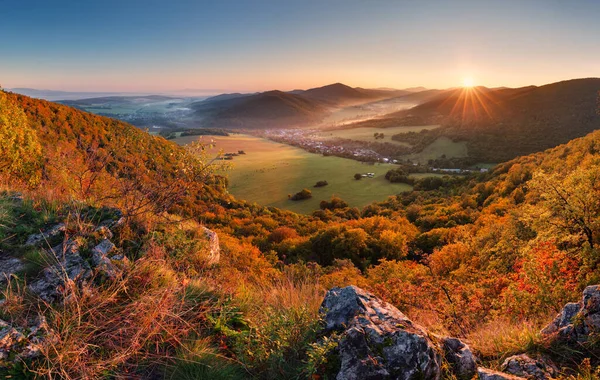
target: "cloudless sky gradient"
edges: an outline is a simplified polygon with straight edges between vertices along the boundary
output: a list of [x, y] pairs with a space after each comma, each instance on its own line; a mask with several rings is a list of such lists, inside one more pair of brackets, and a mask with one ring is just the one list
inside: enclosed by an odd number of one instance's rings
[[209, 89], [215, 92], [307, 88], [338, 82], [364, 87], [396, 87], [425, 86], [431, 88], [459, 87], [464, 77], [472, 77], [477, 85], [514, 87], [534, 84], [538, 85], [572, 78], [600, 76], [600, 0], [507, 0], [503, 1], [399, 0], [209, 0], [101, 0], [0, 0], [0, 83], [4, 88], [19, 87], [79, 91], [175, 91], [185, 89]]

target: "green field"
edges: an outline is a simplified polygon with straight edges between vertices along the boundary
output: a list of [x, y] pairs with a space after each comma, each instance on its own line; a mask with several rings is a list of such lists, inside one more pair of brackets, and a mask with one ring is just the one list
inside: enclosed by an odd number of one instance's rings
[[418, 162], [425, 165], [430, 159], [436, 159], [444, 155], [448, 158], [457, 158], [468, 157], [467, 143], [465, 141], [459, 142], [455, 142], [446, 137], [439, 137], [419, 153], [408, 155], [404, 157], [410, 159], [411, 161]]
[[[214, 141], [216, 146], [212, 153], [217, 154], [219, 149], [225, 152], [235, 152], [243, 149], [247, 154], [236, 157], [230, 162], [234, 166], [227, 173], [230, 182], [229, 191], [237, 198], [267, 206], [273, 206], [301, 213], [309, 213], [319, 208], [319, 201], [329, 200], [333, 194], [342, 198], [352, 206], [363, 207], [375, 201], [381, 201], [392, 195], [412, 189], [410, 185], [389, 183], [384, 177], [386, 172], [395, 166], [388, 164], [367, 165], [353, 160], [336, 157], [325, 157], [321, 155], [309, 153], [301, 149], [255, 137], [235, 134], [227, 137], [219, 136], [187, 136], [173, 140], [182, 145], [198, 140], [207, 142]], [[288, 200], [288, 194], [294, 194], [304, 188], [310, 189], [314, 195], [312, 199], [297, 201]], [[354, 173], [375, 172], [375, 178], [364, 178], [358, 181], [353, 178]], [[326, 180], [330, 185], [320, 188], [312, 188], [318, 180]]]
[[[409, 144], [403, 142], [392, 140], [391, 137], [396, 134], [411, 132], [419, 132], [424, 129], [434, 129], [440, 126], [438, 125], [432, 125], [428, 126], [404, 126], [384, 128], [372, 128], [368, 127], [347, 129], [333, 130], [324, 131], [316, 133], [315, 137], [322, 139], [342, 138], [361, 141], [378, 142], [387, 142], [399, 145], [410, 146]], [[375, 140], [374, 133], [383, 133], [385, 137], [382, 139]]]

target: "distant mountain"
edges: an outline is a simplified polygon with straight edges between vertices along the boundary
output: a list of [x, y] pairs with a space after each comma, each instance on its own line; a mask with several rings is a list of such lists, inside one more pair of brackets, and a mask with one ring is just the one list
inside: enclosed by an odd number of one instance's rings
[[329, 85], [311, 89], [298, 93], [298, 95], [315, 100], [323, 102], [332, 106], [342, 106], [363, 103], [379, 99], [390, 98], [407, 94], [407, 93], [400, 90], [383, 90], [373, 89], [353, 88], [341, 83], [337, 83]]
[[[457, 141], [468, 141], [469, 156], [481, 161], [492, 162], [506, 161], [520, 155], [525, 155], [562, 144], [600, 128], [600, 116], [597, 112], [600, 88], [600, 78], [586, 78], [560, 82], [537, 87], [508, 88], [492, 89], [483, 87], [454, 89], [442, 91], [430, 100], [410, 109], [397, 112], [375, 119], [353, 125], [353, 127], [442, 124], [442, 128], [421, 133], [418, 139], [431, 140], [432, 136], [445, 136]], [[402, 135], [398, 135], [396, 139], [402, 141]], [[409, 139], [414, 143], [415, 135]]]
[[68, 91], [46, 90], [42, 90], [30, 88], [13, 88], [6, 90], [11, 92], [35, 98], [53, 101], [60, 100], [71, 100], [87, 98], [109, 96], [115, 96], [124, 95], [124, 93], [114, 92], [72, 92]]
[[58, 104], [59, 103], [76, 107], [87, 106], [103, 103], [134, 103], [155, 102], [166, 101], [174, 99], [178, 99], [173, 97], [160, 95], [144, 95], [140, 96], [110, 96], [90, 98], [81, 99], [73, 100], [57, 100]]
[[226, 93], [214, 96], [205, 99], [204, 102], [213, 102], [217, 101], [234, 99], [253, 95], [258, 94], [256, 93]]
[[209, 127], [236, 128], [252, 128], [285, 127], [303, 125], [316, 122], [329, 112], [328, 108], [320, 102], [298, 95], [277, 91], [270, 91], [257, 94], [245, 96], [224, 97], [219, 100], [198, 102], [192, 104], [195, 116], [202, 120], [203, 126]]
[[424, 87], [420, 86], [418, 87], [412, 87], [403, 89], [403, 91], [412, 92], [420, 92], [427, 91], [428, 89]]

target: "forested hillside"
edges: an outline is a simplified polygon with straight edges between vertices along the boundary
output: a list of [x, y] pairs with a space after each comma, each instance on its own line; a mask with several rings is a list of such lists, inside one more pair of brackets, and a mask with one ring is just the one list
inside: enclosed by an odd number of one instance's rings
[[584, 135], [600, 127], [600, 117], [596, 112], [600, 87], [600, 78], [587, 78], [559, 82], [539, 87], [533, 86], [511, 89], [491, 89], [483, 87], [463, 88], [443, 91], [430, 100], [411, 109], [390, 114], [380, 118], [358, 123], [353, 127], [389, 127], [401, 125], [422, 125], [441, 124], [443, 128], [419, 133], [399, 134], [394, 136], [394, 140], [406, 142], [418, 147], [423, 147], [440, 136], [446, 136], [455, 141], [466, 141], [468, 145], [469, 159], [473, 162], [490, 162], [497, 163], [550, 148]]
[[[600, 283], [600, 165], [600, 131], [555, 148], [500, 164], [489, 173], [460, 178], [443, 177], [430, 181], [426, 190], [403, 193], [359, 210], [336, 198], [321, 203], [321, 209], [309, 217], [235, 200], [225, 192], [226, 181], [217, 173], [200, 145], [188, 151], [122, 123], [59, 105], [3, 92], [0, 96], [0, 153], [3, 192], [0, 198], [0, 254], [4, 280], [0, 318], [9, 326], [31, 327], [32, 320], [45, 320], [43, 339], [35, 335], [36, 354], [16, 357], [2, 356], [4, 375], [79, 378], [119, 377], [158, 378], [332, 378], [335, 365], [320, 360], [334, 342], [322, 339], [319, 307], [327, 290], [335, 286], [356, 285], [373, 292], [433, 332], [457, 336], [469, 343], [484, 364], [494, 367], [511, 354], [524, 352], [547, 355], [558, 365], [562, 377], [582, 378], [597, 365], [598, 346], [594, 340], [570, 346], [539, 334], [539, 329], [550, 322], [565, 303], [578, 300], [585, 286]], [[53, 293], [41, 286], [58, 280]], [[64, 262], [63, 278], [52, 270]]]

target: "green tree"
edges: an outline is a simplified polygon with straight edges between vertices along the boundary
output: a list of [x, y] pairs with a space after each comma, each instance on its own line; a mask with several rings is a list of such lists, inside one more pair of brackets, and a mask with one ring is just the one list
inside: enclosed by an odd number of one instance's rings
[[25, 182], [30, 186], [38, 185], [41, 177], [41, 146], [38, 140], [36, 131], [30, 126], [24, 111], [9, 98], [6, 93], [0, 90], [0, 173], [6, 175], [10, 178], [20, 180]]

